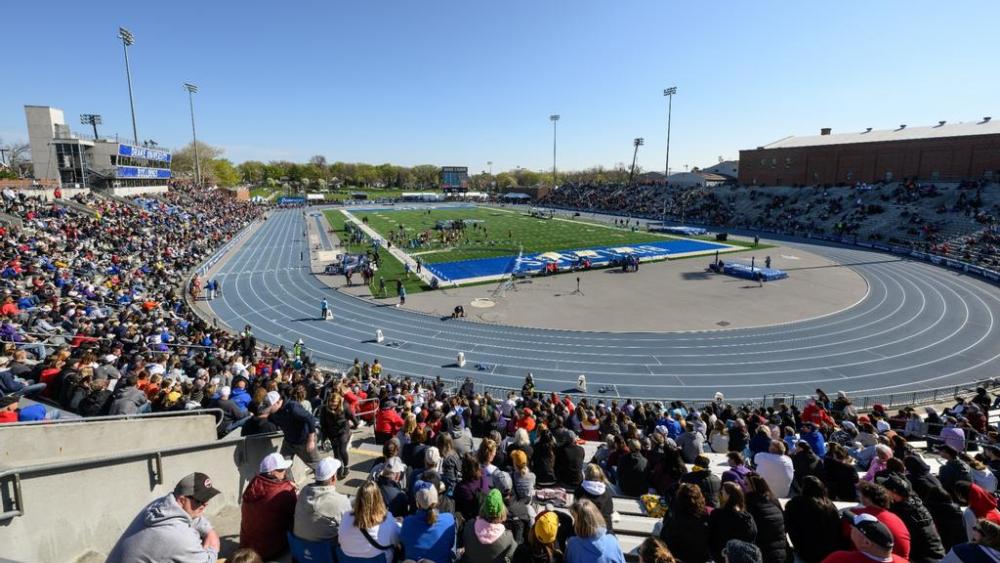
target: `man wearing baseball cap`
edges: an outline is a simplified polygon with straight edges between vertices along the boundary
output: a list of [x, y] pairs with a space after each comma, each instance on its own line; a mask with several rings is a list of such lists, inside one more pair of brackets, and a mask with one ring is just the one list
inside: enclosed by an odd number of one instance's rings
[[341, 467], [341, 462], [333, 457], [327, 457], [318, 462], [315, 474], [315, 482], [305, 486], [299, 494], [295, 508], [293, 533], [298, 538], [308, 541], [335, 541], [338, 536], [341, 519], [344, 513], [352, 509], [349, 497], [336, 491], [337, 474]]
[[242, 495], [240, 541], [240, 547], [249, 547], [255, 550], [263, 559], [268, 560], [279, 556], [288, 549], [286, 533], [292, 526], [294, 516], [297, 494], [294, 483], [286, 479], [288, 469], [293, 463], [276, 452], [267, 455], [260, 463], [259, 472], [250, 482]]
[[107, 558], [108, 563], [123, 563], [137, 561], [162, 561], [215, 563], [220, 547], [220, 539], [203, 513], [208, 502], [220, 492], [212, 486], [211, 478], [202, 473], [192, 473], [181, 479], [172, 492], [155, 500], [141, 510], [119, 539]]
[[908, 560], [893, 553], [893, 536], [889, 529], [876, 518], [869, 514], [859, 514], [853, 516], [851, 520], [850, 538], [856, 550], [845, 550], [833, 552], [822, 563], [869, 563], [873, 562], [900, 563], [908, 563]]

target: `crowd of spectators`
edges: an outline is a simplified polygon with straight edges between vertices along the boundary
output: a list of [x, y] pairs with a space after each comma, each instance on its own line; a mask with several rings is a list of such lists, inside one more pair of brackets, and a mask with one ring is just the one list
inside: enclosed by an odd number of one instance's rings
[[[244, 490], [240, 544], [267, 559], [289, 550], [287, 531], [295, 541], [320, 542], [348, 561], [381, 556], [386, 561], [623, 561], [613, 497], [633, 497], [663, 522], [638, 549], [641, 561], [856, 561], [978, 561], [1000, 556], [1000, 515], [995, 494], [1000, 463], [1000, 434], [986, 423], [994, 401], [984, 388], [970, 401], [960, 400], [940, 414], [934, 408], [888, 411], [879, 405], [862, 415], [843, 392], [832, 399], [820, 390], [802, 409], [784, 404], [768, 408], [727, 403], [721, 395], [699, 409], [681, 402], [599, 401], [536, 391], [529, 376], [521, 392], [494, 397], [468, 382], [456, 389], [444, 382], [394, 378], [356, 365], [346, 372], [309, 377], [297, 370], [289, 383], [264, 373], [246, 377], [252, 407], [285, 434], [281, 450], [261, 461], [260, 473]], [[336, 488], [350, 464], [343, 444], [364, 421], [372, 425], [383, 452], [352, 499]], [[286, 473], [294, 455], [310, 466], [313, 481], [298, 491]], [[710, 456], [724, 454], [728, 467], [718, 472]], [[585, 454], [586, 438], [600, 443], [592, 455]], [[374, 413], [361, 406], [367, 402], [379, 403]], [[940, 468], [932, 472], [929, 455]]]
[[[221, 197], [213, 191], [178, 188], [157, 198], [137, 198], [131, 201], [88, 194], [75, 195], [71, 204], [60, 199], [49, 201], [7, 189], [0, 196], [3, 213], [21, 220], [22, 226], [0, 226], [0, 347], [0, 391], [5, 395], [38, 397], [69, 412], [89, 416], [204, 407], [231, 379], [224, 376], [238, 364], [239, 351], [252, 340], [252, 333], [235, 337], [206, 324], [192, 313], [182, 297], [187, 273], [262, 213], [256, 206]], [[23, 417], [39, 415], [38, 405], [33, 405]], [[41, 416], [57, 416], [60, 410], [46, 409]]]
[[[682, 187], [651, 184], [631, 186], [616, 184], [566, 184], [548, 193], [540, 203], [579, 211], [602, 212], [656, 220], [665, 219], [723, 227], [752, 229], [800, 235], [848, 236], [861, 240], [886, 242], [961, 259], [989, 267], [998, 264], [995, 227], [1000, 223], [1000, 208], [993, 197], [984, 196], [984, 182], [964, 182], [956, 186], [942, 187], [911, 181], [832, 187], [767, 188], [735, 186], [701, 187]], [[953, 231], [955, 218], [964, 219], [958, 232]]]

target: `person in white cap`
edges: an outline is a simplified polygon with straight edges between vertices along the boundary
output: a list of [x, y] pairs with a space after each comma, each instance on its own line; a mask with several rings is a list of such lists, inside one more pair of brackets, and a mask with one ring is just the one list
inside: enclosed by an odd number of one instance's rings
[[240, 547], [251, 547], [265, 560], [276, 558], [288, 549], [286, 532], [292, 527], [297, 496], [297, 492], [293, 482], [286, 479], [288, 469], [292, 466], [292, 461], [275, 452], [267, 455], [260, 463], [259, 472], [248, 485], [242, 496], [240, 538]]
[[341, 462], [334, 457], [325, 457], [318, 463], [315, 475], [315, 482], [307, 485], [301, 490], [295, 507], [293, 533], [297, 538], [308, 541], [336, 541], [343, 514], [351, 509], [350, 497], [336, 491], [337, 475], [341, 467]]

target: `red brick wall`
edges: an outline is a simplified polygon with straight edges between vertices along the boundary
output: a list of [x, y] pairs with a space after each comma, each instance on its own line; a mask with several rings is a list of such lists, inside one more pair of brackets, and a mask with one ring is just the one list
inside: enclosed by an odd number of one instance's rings
[[888, 171], [896, 179], [915, 176], [927, 180], [937, 179], [946, 180], [979, 179], [991, 170], [993, 179], [1000, 179], [1000, 135], [973, 136], [905, 141], [893, 141], [793, 148], [757, 149], [740, 151], [739, 183], [747, 185], [808, 185], [834, 183], [873, 182], [884, 180]]

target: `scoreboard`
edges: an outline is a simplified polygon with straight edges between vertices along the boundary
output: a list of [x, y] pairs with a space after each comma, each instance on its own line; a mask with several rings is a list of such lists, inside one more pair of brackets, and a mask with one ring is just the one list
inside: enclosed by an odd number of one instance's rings
[[464, 188], [468, 188], [468, 167], [446, 166], [441, 167], [440, 180], [441, 187], [447, 189]]

